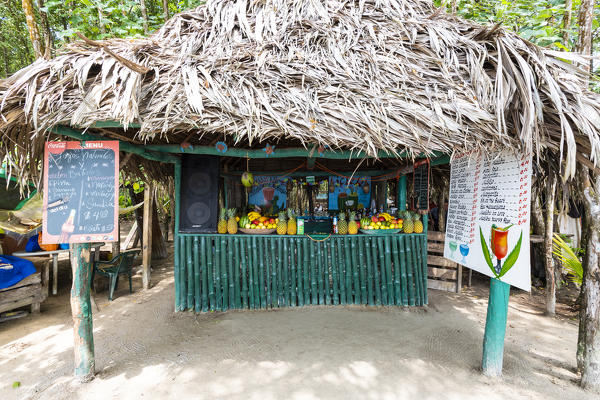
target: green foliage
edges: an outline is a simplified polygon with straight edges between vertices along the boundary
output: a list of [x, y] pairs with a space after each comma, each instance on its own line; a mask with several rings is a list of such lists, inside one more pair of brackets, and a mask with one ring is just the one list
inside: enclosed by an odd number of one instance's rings
[[579, 256], [582, 250], [572, 248], [568, 242], [560, 235], [555, 233], [553, 237], [553, 253], [555, 257], [560, 260], [564, 269], [570, 276], [570, 280], [578, 285], [581, 285], [583, 280], [583, 268]]
[[[76, 33], [80, 32], [89, 38], [95, 40], [111, 38], [139, 37], [144, 36], [143, 21], [139, 0], [47, 0], [43, 2], [44, 6], [40, 7], [39, 0], [34, 0], [37, 23], [40, 27], [40, 34], [43, 35], [43, 30], [40, 24], [39, 11], [45, 12], [48, 16], [52, 40], [54, 49], [58, 49], [76, 38]], [[5, 77], [32, 63], [35, 59], [26, 24], [25, 17], [20, 0], [2, 0], [0, 4], [0, 69], [0, 75]], [[163, 0], [146, 0], [149, 30], [152, 32], [164, 24]], [[203, 3], [203, 0], [167, 0], [170, 17], [186, 9], [194, 8]]]
[[[505, 27], [517, 33], [522, 37], [540, 46], [569, 51], [575, 47], [578, 32], [577, 13], [581, 0], [573, 0], [573, 8], [571, 22], [567, 29], [569, 38], [565, 44], [563, 37], [564, 31], [565, 0], [457, 0], [457, 14], [461, 17], [484, 24], [500, 23]], [[600, 25], [600, 13], [596, 12], [593, 29], [596, 30]], [[445, 4], [450, 11], [450, 0], [434, 0], [435, 5]], [[598, 39], [594, 37], [595, 47], [598, 47]], [[600, 4], [596, 4], [596, 11], [600, 8]]]

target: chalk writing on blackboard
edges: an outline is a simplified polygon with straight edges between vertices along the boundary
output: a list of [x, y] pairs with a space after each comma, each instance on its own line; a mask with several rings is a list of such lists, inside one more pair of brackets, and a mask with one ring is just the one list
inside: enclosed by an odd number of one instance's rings
[[118, 239], [118, 176], [119, 154], [117, 141], [91, 141], [87, 142], [50, 142], [46, 144], [44, 164], [44, 193], [43, 238], [44, 243], [65, 243], [107, 241], [114, 241]]
[[425, 159], [414, 163], [413, 176], [414, 209], [422, 211], [429, 211], [429, 199], [428, 195], [429, 189], [429, 160]]

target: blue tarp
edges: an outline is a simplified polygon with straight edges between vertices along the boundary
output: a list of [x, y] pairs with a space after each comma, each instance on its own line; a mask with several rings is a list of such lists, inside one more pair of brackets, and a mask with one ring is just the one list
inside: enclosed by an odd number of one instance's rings
[[36, 272], [36, 270], [32, 262], [27, 260], [12, 256], [4, 255], [0, 255], [0, 289], [5, 289], [17, 283]]

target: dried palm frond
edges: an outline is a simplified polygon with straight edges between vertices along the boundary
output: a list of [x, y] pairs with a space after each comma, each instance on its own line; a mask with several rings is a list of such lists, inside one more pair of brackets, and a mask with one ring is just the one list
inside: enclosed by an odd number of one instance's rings
[[[41, 146], [48, 135], [47, 128], [60, 124], [86, 128], [99, 121], [113, 120], [122, 123], [126, 135], [137, 140], [169, 143], [173, 130], [197, 131], [197, 137], [231, 137], [237, 144], [246, 145], [265, 140], [294, 139], [308, 147], [316, 143], [336, 149], [361, 150], [375, 157], [379, 149], [413, 155], [508, 146], [538, 153], [547, 147], [561, 155], [565, 176], [573, 176], [576, 161], [598, 166], [600, 113], [600, 100], [586, 88], [588, 76], [575, 65], [586, 61], [578, 55], [560, 53], [535, 46], [499, 26], [484, 27], [433, 8], [430, 0], [260, 0], [209, 0], [197, 9], [176, 15], [147, 39], [113, 39], [91, 44], [81, 41], [70, 43], [54, 60], [39, 60], [0, 83], [0, 128], [3, 132], [0, 154], [24, 171], [36, 169]], [[126, 130], [133, 123], [141, 125], [139, 131]]]

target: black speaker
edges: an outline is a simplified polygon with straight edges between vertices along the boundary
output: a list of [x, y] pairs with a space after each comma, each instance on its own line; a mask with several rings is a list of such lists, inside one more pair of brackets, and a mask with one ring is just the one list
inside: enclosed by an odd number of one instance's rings
[[216, 232], [217, 227], [220, 161], [218, 156], [188, 155], [182, 155], [182, 170], [180, 196], [181, 202], [179, 228], [179, 232], [184, 233], [209, 233]]

